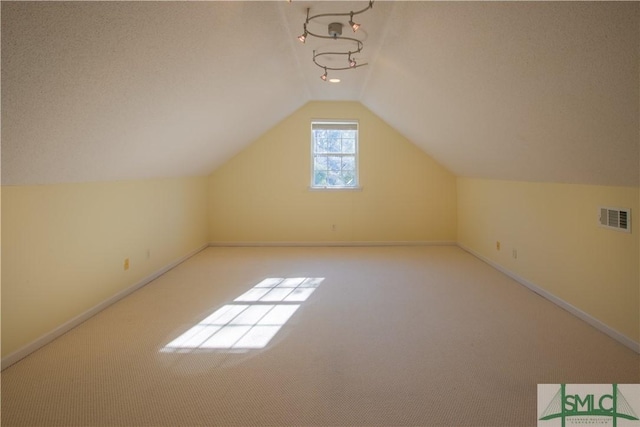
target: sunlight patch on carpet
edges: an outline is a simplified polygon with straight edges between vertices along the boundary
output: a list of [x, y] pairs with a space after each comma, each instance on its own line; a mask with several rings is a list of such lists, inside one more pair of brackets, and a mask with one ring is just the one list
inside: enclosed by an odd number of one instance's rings
[[162, 348], [160, 352], [182, 353], [203, 350], [259, 349], [264, 348], [299, 308], [301, 303], [307, 300], [325, 278], [313, 278], [299, 277], [297, 278], [266, 278], [228, 304], [223, 306]]

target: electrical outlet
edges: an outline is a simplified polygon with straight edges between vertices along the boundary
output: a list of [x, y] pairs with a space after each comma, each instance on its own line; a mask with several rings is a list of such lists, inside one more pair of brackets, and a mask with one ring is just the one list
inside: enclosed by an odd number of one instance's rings
[[129, 258], [127, 258], [124, 260], [124, 264], [123, 266], [125, 271], [129, 269], [130, 263]]
[[337, 225], [335, 224], [333, 224], [331, 225], [331, 229], [334, 233], [336, 231], [337, 227]]
[[517, 259], [518, 255], [517, 253], [517, 249], [513, 249], [512, 254], [513, 258], [516, 259]]
[[151, 255], [151, 253], [150, 249], [147, 249], [146, 254], [146, 258], [149, 259], [150, 259]]
[[498, 250], [499, 251], [501, 246], [500, 241], [497, 241], [496, 244], [496, 250]]

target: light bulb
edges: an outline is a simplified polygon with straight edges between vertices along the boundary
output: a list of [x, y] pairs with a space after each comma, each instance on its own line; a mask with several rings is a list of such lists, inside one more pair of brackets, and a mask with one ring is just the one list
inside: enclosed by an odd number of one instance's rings
[[349, 25], [352, 27], [353, 31], [354, 32], [355, 32], [360, 28], [360, 24], [354, 22], [353, 19], [353, 12], [351, 12], [350, 16]]

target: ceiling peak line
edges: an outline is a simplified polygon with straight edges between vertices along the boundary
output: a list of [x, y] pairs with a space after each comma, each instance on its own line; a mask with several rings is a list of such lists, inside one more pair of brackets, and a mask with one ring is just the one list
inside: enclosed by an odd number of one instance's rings
[[[380, 56], [381, 51], [386, 42], [391, 26], [388, 22], [393, 22], [397, 15], [397, 8], [398, 2], [391, 2], [391, 10], [386, 14], [387, 18], [379, 29], [378, 33], [380, 34], [380, 41], [373, 46], [374, 50], [373, 54], [369, 51], [370, 62], [375, 66]], [[368, 93], [367, 89], [371, 79], [372, 71], [366, 73], [357, 98], [359, 101], [364, 102], [363, 94]]]

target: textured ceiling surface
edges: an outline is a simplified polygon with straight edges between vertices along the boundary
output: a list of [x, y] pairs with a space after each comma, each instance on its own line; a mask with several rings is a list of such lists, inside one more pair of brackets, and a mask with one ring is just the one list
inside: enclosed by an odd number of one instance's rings
[[639, 143], [639, 81], [638, 56], [639, 36], [638, 3], [559, 2], [405, 3], [397, 3], [390, 20], [394, 23], [382, 47], [361, 102], [458, 175], [489, 178], [613, 185], [638, 185], [640, 164]]
[[[640, 181], [639, 123], [640, 103], [639, 41], [640, 7], [639, 3], [573, 2], [375, 2], [373, 9], [357, 16], [366, 48], [355, 58], [368, 66], [329, 75], [343, 79], [338, 85], [321, 81], [322, 70], [311, 62], [312, 50], [336, 46], [333, 40], [298, 42], [308, 7], [312, 14], [363, 9], [367, 2], [293, 2], [2, 2], [2, 183], [11, 185], [120, 180], [208, 174], [292, 112], [311, 100], [357, 100], [457, 175], [489, 178], [611, 185], [638, 185]], [[333, 18], [321, 18], [309, 24], [309, 29], [322, 35]]]

